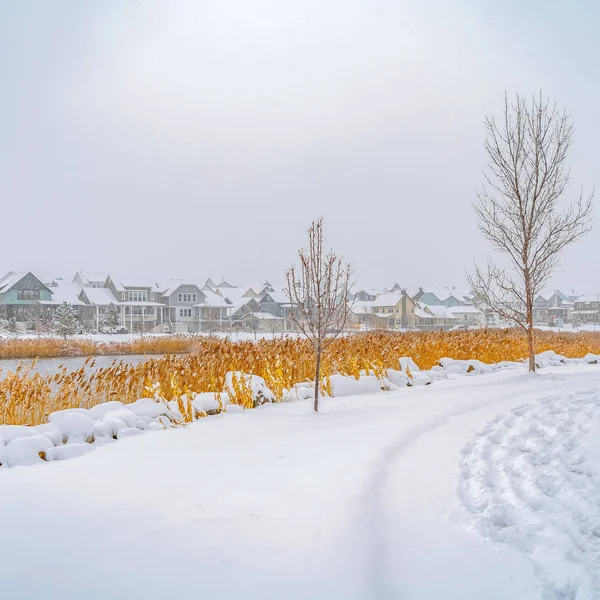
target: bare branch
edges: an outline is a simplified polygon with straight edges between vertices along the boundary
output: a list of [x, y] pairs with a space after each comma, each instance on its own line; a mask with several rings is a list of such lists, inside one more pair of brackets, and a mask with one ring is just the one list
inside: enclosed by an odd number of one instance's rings
[[535, 370], [533, 335], [533, 304], [535, 297], [549, 280], [558, 262], [560, 253], [565, 247], [581, 239], [592, 228], [592, 211], [593, 191], [586, 199], [582, 191], [579, 197], [563, 210], [559, 204], [570, 178], [567, 156], [573, 139], [573, 128], [568, 113], [558, 111], [556, 104], [544, 99], [541, 93], [529, 103], [517, 95], [514, 102], [510, 104], [505, 94], [504, 115], [501, 124], [493, 118], [486, 118], [484, 147], [488, 156], [488, 163], [483, 185], [472, 205], [475, 211], [479, 228], [494, 249], [507, 256], [509, 268], [500, 268], [489, 259], [485, 269], [476, 266], [469, 278], [472, 288], [485, 304], [504, 318], [514, 322], [528, 332], [530, 355], [530, 369]]

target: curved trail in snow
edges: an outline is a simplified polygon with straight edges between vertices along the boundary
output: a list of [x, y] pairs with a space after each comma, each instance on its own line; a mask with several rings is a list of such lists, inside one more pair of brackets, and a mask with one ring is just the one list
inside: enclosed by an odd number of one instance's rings
[[[489, 400], [473, 402], [424, 421], [418, 426], [402, 434], [380, 454], [367, 485], [362, 511], [365, 546], [366, 583], [370, 597], [383, 600], [409, 598], [386, 556], [390, 537], [389, 485], [399, 460], [419, 442], [430, 441], [430, 435], [461, 424], [463, 417], [472, 417], [479, 411], [490, 411], [504, 404], [507, 408], [489, 422], [489, 416], [482, 420], [487, 425], [454, 456], [458, 471], [458, 498], [468, 515], [467, 523], [486, 539], [506, 544], [513, 550], [526, 556], [532, 567], [545, 600], [590, 600], [600, 597], [600, 473], [595, 473], [585, 458], [582, 437], [589, 432], [593, 420], [600, 422], [600, 389], [592, 388], [574, 394], [567, 391], [551, 396], [540, 392], [531, 405], [522, 405], [524, 398], [507, 399], [508, 393], [495, 393]], [[442, 444], [437, 451], [446, 454], [449, 450]]]

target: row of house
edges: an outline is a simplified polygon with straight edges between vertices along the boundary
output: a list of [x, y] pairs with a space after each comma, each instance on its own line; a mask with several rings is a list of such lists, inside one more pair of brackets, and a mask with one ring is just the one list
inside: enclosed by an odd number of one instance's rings
[[203, 286], [187, 280], [172, 279], [161, 284], [145, 280], [122, 278], [109, 273], [79, 271], [70, 282], [59, 278], [46, 283], [32, 273], [8, 273], [0, 278], [0, 319], [27, 322], [50, 319], [56, 307], [65, 302], [73, 306], [77, 312], [79, 322], [83, 330], [102, 331], [105, 327], [105, 317], [109, 306], [116, 305], [119, 316], [119, 327], [131, 332], [169, 331], [178, 332], [195, 332], [233, 327], [251, 330], [290, 331], [290, 304], [285, 295], [266, 282], [237, 287], [226, 282], [216, 285], [209, 279]]
[[500, 324], [498, 316], [480, 307], [475, 306], [473, 293], [466, 291], [458, 291], [452, 288], [425, 290], [421, 288], [414, 290], [403, 289], [396, 283], [389, 291], [378, 293], [372, 290], [357, 290], [355, 294], [356, 299], [351, 307], [354, 318], [366, 328], [406, 329], [411, 328], [430, 330], [449, 329], [455, 327], [473, 327], [492, 326]]
[[[8, 273], [0, 278], [0, 319], [29, 323], [50, 318], [57, 306], [66, 301], [76, 309], [82, 329], [101, 332], [105, 327], [105, 318], [109, 305], [117, 306], [120, 328], [129, 332], [171, 331], [176, 332], [196, 332], [232, 328], [253, 331], [288, 332], [294, 329], [291, 317], [292, 306], [286, 292], [267, 281], [235, 286], [226, 281], [216, 284], [210, 278], [203, 284], [181, 279], [172, 279], [162, 283], [154, 283], [147, 280], [124, 278], [111, 273], [78, 271], [70, 281], [58, 278], [46, 283], [32, 273]], [[352, 328], [420, 329], [429, 330], [503, 325], [499, 315], [479, 304], [471, 291], [452, 288], [428, 289], [406, 289], [394, 284], [391, 288], [380, 291], [364, 289], [352, 289], [352, 306], [348, 326]], [[559, 321], [597, 322], [600, 318], [600, 297], [580, 297], [565, 294], [557, 290], [551, 294], [539, 294], [534, 301], [534, 320], [539, 324], [555, 324]]]

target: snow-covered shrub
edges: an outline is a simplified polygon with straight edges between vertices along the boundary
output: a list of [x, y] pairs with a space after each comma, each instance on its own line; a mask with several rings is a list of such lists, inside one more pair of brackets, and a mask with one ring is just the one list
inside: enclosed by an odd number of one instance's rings
[[330, 384], [331, 396], [336, 397], [353, 395], [377, 393], [382, 391], [382, 383], [376, 376], [370, 375], [361, 376], [358, 380], [353, 377], [338, 375], [334, 375], [330, 377]]

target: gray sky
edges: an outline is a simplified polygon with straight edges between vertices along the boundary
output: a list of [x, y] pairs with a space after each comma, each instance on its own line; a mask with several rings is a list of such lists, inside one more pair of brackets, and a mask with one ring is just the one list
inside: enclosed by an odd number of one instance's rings
[[[598, 182], [600, 11], [597, 1], [391, 0], [77, 0], [21, 0], [0, 2], [0, 196], [2, 204], [0, 270], [33, 270], [47, 277], [72, 276], [77, 269], [106, 270], [158, 280], [177, 275], [201, 280], [224, 276], [235, 283], [266, 278], [281, 282], [312, 218], [324, 215], [327, 242], [357, 266], [357, 279], [366, 285], [464, 285], [464, 267], [488, 251], [469, 206], [481, 179], [483, 118], [501, 112], [504, 90], [529, 95], [541, 89], [570, 111], [577, 133], [571, 155], [574, 194], [582, 184], [589, 190]], [[588, 293], [600, 292], [598, 229], [566, 252], [555, 285]]]

